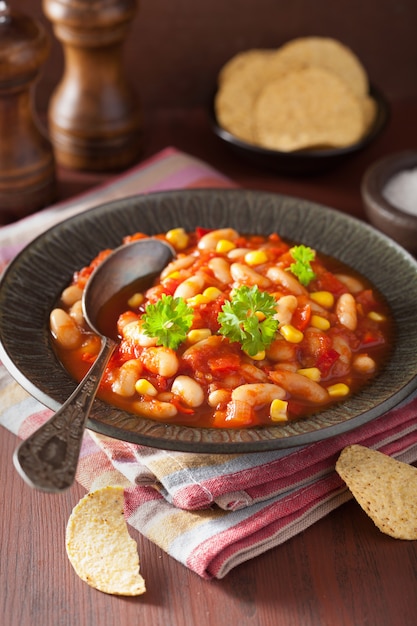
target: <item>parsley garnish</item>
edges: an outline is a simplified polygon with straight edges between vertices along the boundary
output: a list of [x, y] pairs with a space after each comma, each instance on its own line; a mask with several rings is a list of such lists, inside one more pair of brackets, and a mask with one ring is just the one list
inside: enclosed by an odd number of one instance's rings
[[307, 286], [311, 281], [315, 279], [316, 275], [311, 266], [311, 262], [315, 259], [316, 252], [309, 247], [302, 245], [298, 245], [290, 248], [290, 253], [295, 262], [290, 265], [289, 269], [298, 279], [303, 286]]
[[193, 322], [194, 314], [193, 309], [189, 307], [183, 298], [169, 295], [163, 294], [161, 299], [154, 304], [149, 303], [146, 307], [145, 312], [142, 317], [143, 322], [143, 330], [146, 335], [157, 339], [157, 345], [161, 345], [175, 350], [186, 338], [188, 332]]
[[246, 353], [250, 356], [254, 356], [270, 345], [278, 328], [279, 322], [275, 319], [276, 309], [276, 301], [272, 295], [264, 291], [260, 291], [257, 286], [250, 287], [242, 286], [235, 290], [231, 301], [226, 302], [218, 316], [220, 327], [219, 332], [233, 342], [239, 342]]

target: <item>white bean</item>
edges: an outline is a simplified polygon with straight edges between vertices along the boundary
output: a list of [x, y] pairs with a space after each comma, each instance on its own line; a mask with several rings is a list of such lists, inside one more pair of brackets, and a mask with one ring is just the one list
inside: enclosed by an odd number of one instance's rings
[[249, 250], [248, 248], [234, 248], [227, 253], [227, 257], [232, 260], [235, 260], [241, 258], [245, 256]]
[[318, 404], [323, 404], [329, 400], [328, 391], [316, 382], [307, 377], [296, 372], [282, 369], [269, 372], [270, 378], [278, 385], [279, 385], [290, 394], [296, 397]]
[[352, 294], [348, 293], [344, 293], [338, 298], [335, 309], [336, 314], [339, 321], [343, 326], [352, 331], [356, 330], [357, 326], [357, 316], [356, 303], [354, 298]]
[[341, 274], [336, 274], [336, 276], [345, 286], [350, 292], [354, 294], [358, 293], [364, 289], [363, 283], [357, 278], [352, 276]]
[[230, 265], [224, 258], [220, 257], [214, 257], [208, 261], [208, 266], [213, 273], [216, 279], [221, 283], [226, 285], [230, 283], [232, 279], [230, 269]]
[[86, 325], [83, 313], [82, 302], [81, 300], [76, 300], [72, 305], [69, 311], [69, 314], [78, 326], [82, 328]]
[[179, 362], [175, 351], [170, 348], [160, 346], [156, 347], [150, 347], [144, 349], [141, 355], [141, 359], [146, 368], [151, 372], [167, 378], [174, 376], [177, 372], [179, 367]]
[[192, 360], [198, 356], [199, 352], [206, 350], [208, 348], [212, 348], [212, 349], [220, 347], [224, 339], [219, 335], [210, 335], [210, 336], [192, 345], [183, 352], [182, 358], [186, 360], [190, 359]]
[[231, 391], [227, 389], [220, 388], [214, 390], [209, 393], [208, 398], [208, 403], [210, 407], [214, 408], [221, 404], [227, 403], [231, 397]]
[[51, 310], [50, 319], [50, 327], [52, 334], [59, 345], [63, 348], [69, 350], [75, 349], [81, 346], [83, 337], [82, 333], [73, 319], [67, 312], [59, 308]]
[[259, 367], [250, 363], [242, 363], [240, 369], [241, 372], [245, 378], [251, 382], [267, 382], [268, 380], [267, 374]]
[[189, 277], [179, 284], [174, 293], [174, 297], [180, 297], [186, 299], [190, 298], [201, 293], [203, 289], [205, 282], [204, 276], [198, 273], [193, 276]]
[[241, 385], [232, 391], [232, 401], [239, 401], [247, 403], [252, 407], [270, 403], [275, 399], [285, 399], [286, 394], [283, 388], [275, 384], [269, 383], [251, 383]]
[[81, 300], [83, 291], [78, 285], [71, 285], [62, 291], [61, 299], [63, 303], [66, 307], [70, 307], [77, 301]]
[[332, 347], [339, 355], [338, 359], [334, 364], [332, 370], [335, 375], [339, 376], [343, 376], [349, 373], [352, 357], [352, 352], [348, 342], [345, 338], [339, 335], [332, 336]]
[[131, 359], [120, 365], [122, 366], [118, 369], [112, 384], [112, 391], [117, 394], [123, 397], [132, 397], [135, 393], [135, 384], [143, 370], [141, 362], [137, 359]]
[[187, 269], [189, 267], [194, 263], [195, 259], [192, 255], [188, 255], [177, 258], [170, 263], [162, 270], [161, 275], [160, 274], [162, 280], [172, 273], [183, 269]]
[[128, 323], [121, 328], [119, 326], [119, 331], [124, 339], [132, 343], [142, 347], [149, 347], [156, 346], [157, 342], [157, 338], [147, 336], [143, 330], [143, 325], [140, 320], [136, 319], [136, 320]]
[[285, 295], [278, 299], [276, 307], [277, 311], [276, 315], [274, 316], [279, 322], [279, 326], [291, 324], [293, 314], [296, 309], [298, 305], [298, 301], [295, 295]]
[[295, 359], [296, 353], [297, 348], [295, 344], [290, 343], [286, 341], [281, 337], [277, 337], [269, 346], [266, 351], [266, 356], [273, 361], [291, 361]]
[[171, 390], [174, 395], [178, 396], [183, 400], [185, 404], [191, 407], [199, 407], [204, 401], [204, 391], [200, 384], [190, 377], [185, 375], [180, 375], [175, 378], [171, 387]]
[[362, 374], [371, 374], [375, 372], [376, 368], [376, 364], [374, 360], [369, 355], [365, 354], [359, 354], [354, 357], [353, 364], [354, 369]]
[[218, 242], [223, 239], [228, 240], [233, 242], [239, 237], [239, 233], [235, 230], [231, 228], [220, 229], [214, 230], [206, 234], [199, 240], [198, 245], [199, 250], [215, 250]]
[[136, 402], [133, 405], [135, 412], [144, 416], [157, 420], [165, 421], [176, 416], [178, 411], [176, 407], [171, 403], [152, 398], [152, 399], [144, 401], [144, 400]]
[[266, 273], [268, 278], [274, 283], [283, 287], [295, 295], [305, 295], [309, 292], [301, 285], [294, 275], [287, 271], [277, 266], [273, 266], [268, 269]]
[[236, 262], [231, 264], [230, 269], [231, 275], [233, 279], [236, 283], [243, 284], [251, 286], [257, 285], [259, 288], [264, 289], [268, 288], [271, 284], [271, 282], [268, 278], [257, 272], [253, 269], [245, 264]]

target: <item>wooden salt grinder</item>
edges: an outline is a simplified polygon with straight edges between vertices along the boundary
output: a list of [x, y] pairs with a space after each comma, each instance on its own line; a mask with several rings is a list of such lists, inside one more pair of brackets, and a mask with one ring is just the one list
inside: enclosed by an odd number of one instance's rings
[[48, 116], [49, 128], [57, 162], [65, 167], [81, 170], [118, 170], [134, 163], [140, 155], [142, 147], [142, 124], [140, 107], [134, 92], [124, 75], [122, 59], [122, 45], [126, 37], [128, 28], [137, 8], [137, 0], [43, 0], [43, 11], [53, 24], [54, 33], [63, 45], [65, 61], [64, 74], [51, 99]]
[[55, 167], [52, 146], [42, 131], [34, 114], [32, 100], [33, 87], [41, 66], [46, 59], [49, 52], [49, 41], [43, 28], [38, 22], [20, 13], [11, 10], [5, 1], [0, 1], [0, 223], [7, 223], [40, 209], [55, 199]]

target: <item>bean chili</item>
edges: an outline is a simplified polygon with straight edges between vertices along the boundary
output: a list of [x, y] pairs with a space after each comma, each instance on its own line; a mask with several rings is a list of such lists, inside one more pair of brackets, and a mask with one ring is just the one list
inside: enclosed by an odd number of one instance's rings
[[[101, 399], [128, 411], [156, 420], [186, 425], [221, 428], [246, 428], [304, 418], [357, 392], [381, 370], [392, 346], [393, 322], [389, 308], [383, 298], [367, 280], [339, 261], [313, 252], [307, 285], [294, 271], [294, 246], [275, 233], [266, 236], [241, 234], [230, 228], [211, 230], [198, 229], [190, 234], [178, 228], [156, 236], [167, 241], [177, 250], [177, 256], [146, 291], [120, 295], [102, 309], [102, 320], [108, 331], [117, 331], [120, 342], [108, 366], [99, 391]], [[85, 325], [80, 304], [83, 289], [90, 274], [110, 251], [104, 250], [86, 267], [75, 273], [71, 285], [63, 292], [58, 306], [52, 311], [50, 324], [53, 344], [62, 363], [77, 381], [83, 377], [98, 353], [100, 341]], [[191, 313], [189, 325], [178, 316], [178, 329], [184, 335], [176, 349], [160, 343], [157, 336], [150, 336], [145, 324], [147, 305], [160, 303], [163, 298], [166, 303], [179, 302]], [[225, 319], [234, 321], [234, 304], [239, 295], [254, 302], [273, 301], [273, 317], [260, 310], [251, 310], [235, 328], [235, 335], [225, 332]], [[252, 348], [235, 338], [248, 327]], [[125, 243], [148, 235], [137, 233], [124, 239]]]

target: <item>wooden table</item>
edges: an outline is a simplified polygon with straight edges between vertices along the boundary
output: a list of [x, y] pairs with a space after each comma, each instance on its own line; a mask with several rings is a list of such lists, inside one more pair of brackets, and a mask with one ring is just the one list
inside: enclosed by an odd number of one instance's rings
[[[17, 438], [1, 428], [0, 437], [0, 621], [5, 626], [110, 626], [122, 624], [152, 626], [228, 626], [233, 623], [243, 626], [411, 626], [417, 623], [417, 542], [398, 541], [380, 533], [355, 502], [351, 501], [283, 545], [235, 568], [223, 580], [207, 582], [188, 570], [132, 529], [131, 534], [137, 540], [148, 591], [144, 596], [134, 599], [111, 597], [91, 589], [76, 576], [65, 554], [64, 536], [67, 519], [73, 507], [85, 493], [78, 484], [62, 495], [49, 495], [34, 491], [25, 485], [13, 468], [12, 455]], [[340, 169], [322, 176], [292, 179], [259, 170], [238, 160], [213, 137], [204, 110], [154, 113], [147, 121], [145, 157], [171, 145], [203, 158], [245, 187], [302, 196], [363, 218], [359, 187], [361, 178], [367, 166], [377, 158], [391, 152], [417, 147], [417, 128], [408, 122], [416, 112], [416, 103], [396, 103], [390, 124], [383, 136], [370, 148]], [[91, 175], [59, 171], [60, 197], [69, 197], [105, 179], [105, 175]]]

